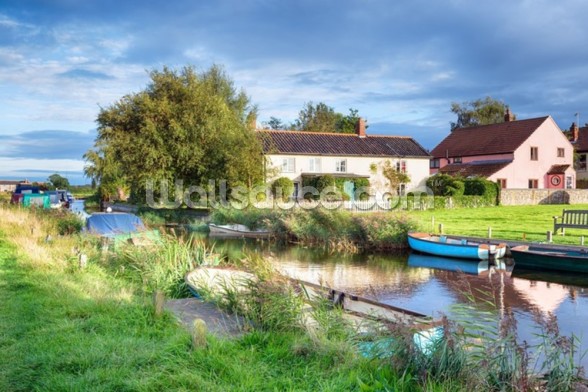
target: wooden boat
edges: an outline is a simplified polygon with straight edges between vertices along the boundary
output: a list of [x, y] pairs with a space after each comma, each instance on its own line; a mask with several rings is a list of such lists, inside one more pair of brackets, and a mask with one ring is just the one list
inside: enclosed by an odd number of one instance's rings
[[588, 250], [584, 248], [570, 249], [556, 249], [538, 246], [520, 245], [510, 249], [513, 258], [515, 262], [515, 271], [518, 266], [533, 269], [542, 269], [560, 271], [568, 271], [573, 272], [588, 273]]
[[507, 248], [506, 244], [498, 244], [498, 245], [475, 242], [465, 239], [459, 239], [449, 238], [443, 235], [436, 235], [420, 232], [412, 232], [408, 234], [408, 242], [411, 249], [423, 253], [446, 257], [466, 259], [481, 260], [496, 259], [504, 256]]
[[[342, 308], [347, 314], [359, 320], [368, 319], [386, 323], [404, 323], [414, 325], [416, 329], [427, 329], [438, 324], [433, 318], [417, 312], [397, 307], [353, 294], [308, 282], [286, 277], [287, 281], [293, 285], [296, 291], [306, 293], [310, 299], [323, 298], [331, 302], [334, 306]], [[244, 271], [229, 269], [205, 267], [200, 267], [186, 274], [185, 280], [191, 292], [197, 296], [201, 293], [222, 292], [227, 290], [237, 293], [246, 292], [250, 287], [250, 282], [256, 279], [254, 275]]]
[[217, 225], [210, 222], [209, 227], [211, 236], [241, 238], [269, 238], [271, 235], [271, 231], [267, 230], [257, 229], [259, 230], [250, 230], [247, 226], [239, 224], [221, 225]]

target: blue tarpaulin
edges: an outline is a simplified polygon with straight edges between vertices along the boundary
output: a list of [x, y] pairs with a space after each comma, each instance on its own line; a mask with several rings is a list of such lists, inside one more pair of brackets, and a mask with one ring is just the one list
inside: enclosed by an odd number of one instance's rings
[[86, 230], [91, 233], [107, 237], [113, 237], [117, 235], [132, 233], [146, 229], [140, 218], [132, 214], [126, 213], [94, 213], [86, 219]]

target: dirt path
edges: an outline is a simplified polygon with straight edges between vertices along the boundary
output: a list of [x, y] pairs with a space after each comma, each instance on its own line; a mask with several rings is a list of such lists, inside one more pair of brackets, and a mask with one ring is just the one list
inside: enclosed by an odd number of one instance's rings
[[166, 301], [165, 307], [173, 313], [187, 328], [191, 329], [195, 319], [201, 319], [205, 322], [209, 333], [220, 338], [232, 338], [242, 336], [247, 325], [246, 321], [242, 318], [236, 315], [230, 315], [218, 309], [215, 304], [211, 303], [195, 298], [185, 298]]

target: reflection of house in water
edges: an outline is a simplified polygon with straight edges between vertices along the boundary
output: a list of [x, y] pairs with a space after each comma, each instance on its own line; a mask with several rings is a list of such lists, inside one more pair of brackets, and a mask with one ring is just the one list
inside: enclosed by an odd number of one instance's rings
[[553, 312], [553, 314], [570, 294], [570, 290], [564, 286], [547, 282], [526, 280], [517, 278], [512, 278], [511, 283], [514, 289], [520, 294], [522, 298], [537, 309], [545, 313]]

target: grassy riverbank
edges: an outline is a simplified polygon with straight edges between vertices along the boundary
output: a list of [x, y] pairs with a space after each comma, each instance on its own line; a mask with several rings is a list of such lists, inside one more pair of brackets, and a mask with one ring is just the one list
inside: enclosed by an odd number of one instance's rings
[[[535, 241], [546, 241], [546, 231], [553, 231], [553, 216], [561, 216], [562, 209], [573, 209], [584, 210], [588, 209], [588, 205], [538, 205], [534, 206], [502, 206], [477, 208], [413, 211], [408, 214], [417, 221], [422, 230], [438, 232], [439, 223], [443, 224], [444, 232], [448, 234], [487, 237], [488, 227], [492, 227], [492, 237], [499, 239]], [[578, 230], [566, 229], [566, 235], [553, 235], [553, 243], [579, 245], [581, 236], [588, 236], [588, 230]], [[434, 226], [431, 222], [434, 216]]]
[[[192, 349], [190, 334], [169, 315], [158, 318], [154, 316], [150, 294], [132, 279], [121, 277], [119, 263], [116, 275], [112, 269], [113, 261], [103, 261], [88, 241], [76, 236], [58, 236], [50, 217], [36, 216], [26, 211], [0, 208], [0, 357], [4, 359], [0, 371], [0, 390], [13, 391], [48, 390], [106, 390], [129, 391], [186, 390], [226, 391], [303, 390], [327, 391], [358, 390], [365, 384], [367, 390], [376, 385], [394, 387], [396, 382], [385, 369], [352, 353], [334, 355], [335, 351], [316, 345], [298, 332], [255, 331], [238, 340], [220, 340], [208, 335], [206, 348]], [[91, 255], [87, 269], [78, 269], [73, 247], [82, 248]], [[54, 238], [48, 242], [44, 241], [48, 233]]]

